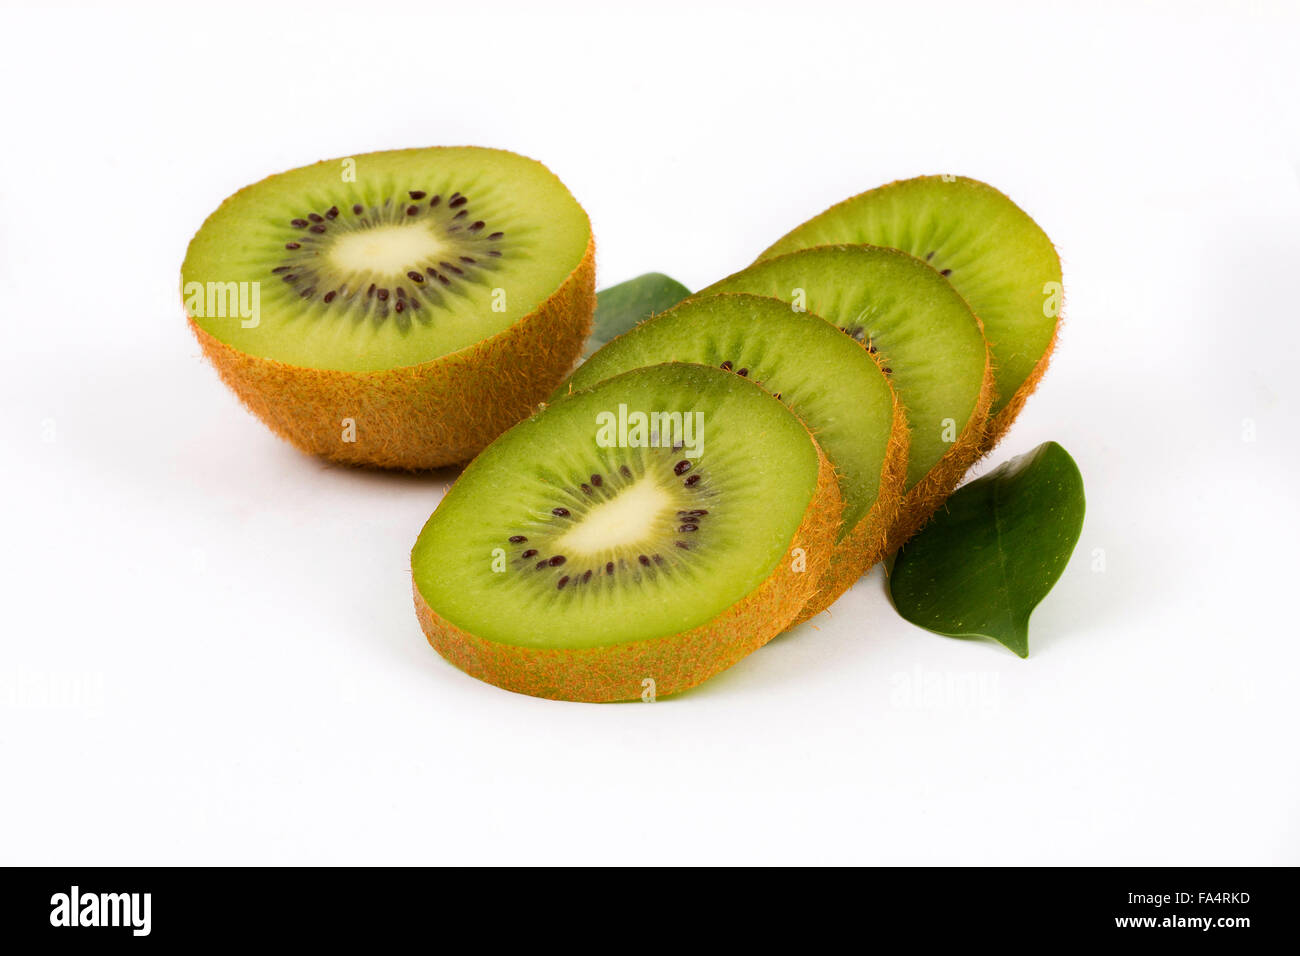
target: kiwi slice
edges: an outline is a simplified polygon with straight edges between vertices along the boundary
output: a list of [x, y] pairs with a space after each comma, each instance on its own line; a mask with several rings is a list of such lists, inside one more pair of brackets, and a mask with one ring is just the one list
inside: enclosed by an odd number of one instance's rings
[[985, 448], [991, 448], [1014, 420], [1046, 370], [1056, 338], [1062, 291], [1062, 272], [1059, 257], [1045, 232], [1009, 198], [986, 183], [956, 176], [926, 176], [890, 183], [841, 202], [788, 233], [760, 255], [760, 260], [814, 246], [842, 243], [866, 243], [897, 248], [923, 259], [946, 276], [982, 321], [993, 354], [996, 391]]
[[951, 285], [923, 262], [898, 250], [862, 245], [824, 246], [761, 261], [701, 291], [700, 295], [739, 291], [775, 297], [832, 321], [880, 360], [905, 410], [911, 437], [904, 499], [887, 547], [892, 551], [924, 523], [978, 457], [994, 386], [988, 351], [978, 320]]
[[795, 623], [824, 610], [884, 554], [888, 532], [897, 518], [907, 464], [907, 428], [901, 405], [876, 358], [828, 322], [812, 313], [797, 313], [778, 299], [742, 294], [725, 294], [694, 299], [655, 316], [597, 350], [561, 387], [561, 392], [586, 388], [631, 369], [672, 361], [712, 365], [754, 381], [780, 399], [808, 426], [837, 473], [844, 509], [829, 572], [820, 590]]
[[533, 408], [571, 369], [590, 327], [594, 303], [593, 245], [588, 217], [559, 180], [538, 162], [501, 150], [459, 147], [379, 152], [323, 162], [272, 176], [231, 196], [210, 216], [190, 243], [182, 270], [182, 291], [191, 327], [222, 378], [274, 431], [307, 451], [341, 461], [405, 468], [428, 468], [466, 460]]
[[782, 631], [812, 598], [828, 562], [842, 504], [833, 470], [807, 429], [782, 403], [745, 378], [706, 366], [672, 363], [634, 370], [562, 399], [503, 434], [468, 466], [433, 513], [413, 548], [412, 565], [416, 609], [429, 641], [444, 657], [471, 675], [508, 689], [541, 697], [589, 701], [623, 700], [683, 690], [728, 667]]

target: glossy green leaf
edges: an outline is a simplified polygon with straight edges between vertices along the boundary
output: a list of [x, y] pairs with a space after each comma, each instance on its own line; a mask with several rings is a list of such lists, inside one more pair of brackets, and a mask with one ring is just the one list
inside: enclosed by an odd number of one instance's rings
[[649, 273], [599, 291], [593, 329], [584, 349], [584, 359], [607, 342], [629, 330], [651, 315], [665, 311], [690, 295], [689, 290], [679, 282], [661, 273]]
[[957, 490], [929, 524], [900, 551], [889, 579], [890, 592], [898, 613], [914, 624], [947, 636], [982, 636], [995, 639], [1020, 656], [1027, 657], [1029, 616], [1063, 573], [1080, 535], [1085, 513], [1084, 483], [1076, 463], [1061, 445], [1049, 441]]

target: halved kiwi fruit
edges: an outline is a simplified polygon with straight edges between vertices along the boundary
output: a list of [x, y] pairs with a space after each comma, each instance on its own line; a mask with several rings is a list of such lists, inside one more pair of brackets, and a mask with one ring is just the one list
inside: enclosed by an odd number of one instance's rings
[[904, 407], [910, 432], [909, 460], [901, 512], [886, 546], [892, 551], [924, 523], [978, 457], [994, 386], [987, 345], [977, 319], [950, 283], [923, 262], [898, 250], [862, 245], [822, 246], [761, 261], [701, 291], [700, 296], [725, 292], [744, 292], [775, 297], [830, 320], [880, 360]]
[[837, 473], [844, 509], [830, 568], [820, 590], [795, 623], [824, 610], [885, 554], [887, 535], [897, 518], [907, 465], [907, 426], [902, 408], [877, 358], [823, 319], [810, 313], [797, 313], [778, 299], [744, 294], [726, 294], [692, 299], [644, 322], [600, 348], [561, 386], [560, 393], [582, 389], [632, 369], [672, 361], [711, 365], [760, 384], [789, 407], [812, 432]]
[[471, 675], [513, 691], [549, 698], [589, 701], [623, 700], [684, 690], [729, 666], [785, 629], [816, 592], [837, 533], [842, 503], [832, 467], [806, 428], [781, 402], [747, 379], [715, 368], [673, 363], [630, 371], [549, 405], [496, 440], [466, 468], [423, 528], [411, 554], [416, 610], [430, 643], [447, 659]]
[[190, 244], [182, 270], [182, 290], [191, 325], [206, 355], [244, 403], [277, 433], [307, 451], [338, 461], [414, 469], [464, 462], [523, 416], [571, 370], [590, 327], [594, 303], [594, 250], [588, 217], [561, 182], [540, 163], [509, 152], [468, 146], [379, 152], [323, 162], [270, 177], [231, 196], [209, 217]]
[[1046, 370], [1056, 338], [1062, 295], [1062, 272], [1059, 257], [1045, 232], [1007, 196], [985, 183], [957, 176], [925, 176], [891, 183], [843, 201], [791, 231], [761, 254], [760, 260], [811, 247], [843, 243], [865, 243], [898, 248], [928, 262], [952, 283], [982, 321], [993, 354], [996, 391], [985, 447], [991, 448], [1014, 420]]

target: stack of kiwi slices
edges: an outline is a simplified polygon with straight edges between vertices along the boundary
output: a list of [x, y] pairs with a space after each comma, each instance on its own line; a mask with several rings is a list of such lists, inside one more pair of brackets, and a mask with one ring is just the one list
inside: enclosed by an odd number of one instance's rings
[[[1013, 420], [1046, 367], [1055, 338], [1061, 292], [1059, 259], [1043, 232], [1004, 195], [975, 180], [935, 176], [895, 183], [850, 199], [791, 231], [749, 266], [641, 323], [596, 351], [559, 386], [538, 413], [502, 436], [465, 471], [421, 533], [412, 557], [417, 612], [431, 642], [449, 660], [475, 676], [518, 692], [573, 700], [620, 700], [683, 690], [730, 665], [777, 634], [825, 609], [866, 571], [917, 531]], [[668, 425], [679, 412], [688, 424], [699, 414], [700, 447]]]
[[848, 199], [787, 233], [748, 266], [640, 323], [578, 364], [594, 309], [593, 247], [588, 219], [564, 186], [539, 163], [496, 149], [434, 148], [370, 154], [293, 170], [242, 190], [214, 212], [190, 245], [182, 276], [190, 324], [224, 380], [274, 430], [309, 452], [344, 462], [414, 469], [471, 461], [428, 520], [411, 555], [416, 612], [428, 639], [443, 656], [473, 676], [522, 694], [581, 701], [648, 699], [693, 687], [832, 603], [862, 575], [917, 531], [1010, 425], [1046, 369], [1056, 338], [1062, 290], [1060, 260], [1044, 232], [1006, 196], [977, 180], [937, 175], [896, 182]]
[[507, 151], [468, 147], [413, 149], [373, 153], [324, 162], [272, 176], [231, 196], [211, 215], [191, 242], [182, 269], [182, 290], [191, 326], [209, 360], [245, 404], [277, 433], [308, 452], [341, 462], [410, 469], [431, 468], [466, 461], [531, 410], [573, 367], [589, 331], [594, 307], [594, 249], [588, 217], [561, 182], [541, 164]]

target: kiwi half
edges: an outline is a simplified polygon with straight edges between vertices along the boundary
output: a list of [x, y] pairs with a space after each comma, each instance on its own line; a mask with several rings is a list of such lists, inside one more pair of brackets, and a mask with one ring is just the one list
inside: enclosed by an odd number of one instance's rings
[[803, 424], [779, 401], [744, 377], [700, 365], [666, 364], [631, 371], [559, 400], [503, 434], [467, 467], [427, 522], [412, 551], [414, 599], [428, 641], [446, 658], [471, 675], [513, 691], [556, 699], [609, 702], [683, 690], [728, 667], [785, 629], [816, 592], [836, 536], [842, 504], [833, 468]]
[[744, 292], [775, 297], [833, 322], [880, 360], [905, 410], [910, 437], [905, 493], [897, 522], [890, 533], [887, 549], [896, 548], [925, 522], [979, 456], [994, 386], [988, 348], [978, 320], [952, 286], [926, 263], [898, 250], [862, 245], [842, 245], [810, 249], [761, 261], [701, 291], [700, 296], [725, 292]]
[[631, 369], [672, 361], [711, 365], [756, 382], [788, 406], [812, 432], [837, 473], [844, 509], [830, 568], [815, 598], [801, 612], [795, 624], [825, 609], [884, 555], [888, 532], [897, 519], [907, 465], [907, 430], [904, 412], [877, 358], [823, 319], [810, 313], [797, 313], [778, 299], [742, 294], [725, 294], [692, 299], [644, 322], [600, 348], [561, 387], [560, 392], [583, 389]]
[[957, 176], [925, 176], [891, 183], [843, 201], [791, 231], [761, 254], [760, 260], [811, 247], [842, 243], [865, 243], [898, 248], [928, 262], [952, 283], [982, 321], [993, 354], [996, 391], [984, 448], [991, 448], [1010, 426], [1046, 370], [1056, 340], [1062, 295], [1062, 267], [1055, 249], [1044, 231], [1008, 197], [985, 183]]
[[270, 177], [229, 197], [191, 240], [182, 270], [182, 290], [191, 327], [222, 378], [274, 431], [304, 450], [338, 461], [414, 469], [464, 462], [532, 409], [571, 369], [589, 329], [594, 305], [594, 249], [588, 217], [561, 182], [541, 164], [510, 152], [468, 146], [379, 152], [322, 162]]

